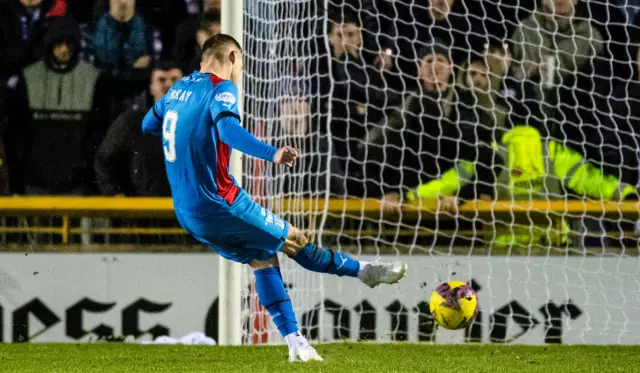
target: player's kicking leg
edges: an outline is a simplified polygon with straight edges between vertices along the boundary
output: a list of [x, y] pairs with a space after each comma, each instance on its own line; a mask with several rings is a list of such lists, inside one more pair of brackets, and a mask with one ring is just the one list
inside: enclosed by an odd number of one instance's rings
[[262, 261], [254, 260], [249, 263], [254, 270], [256, 281], [256, 289], [261, 303], [269, 312], [274, 323], [284, 338], [289, 348], [289, 361], [294, 362], [299, 361], [303, 362], [312, 361], [319, 361], [323, 360], [315, 350], [299, 332], [295, 315], [290, 298], [284, 286], [281, 275], [277, 256], [274, 256], [266, 261]]
[[392, 284], [397, 282], [405, 276], [408, 265], [403, 262], [394, 262], [390, 263], [380, 262], [363, 262], [355, 260], [345, 253], [337, 252], [330, 249], [321, 248], [308, 241], [307, 237], [297, 228], [290, 226], [286, 241], [281, 250], [283, 252], [304, 268], [311, 271], [358, 278], [365, 284], [372, 288], [380, 284]]

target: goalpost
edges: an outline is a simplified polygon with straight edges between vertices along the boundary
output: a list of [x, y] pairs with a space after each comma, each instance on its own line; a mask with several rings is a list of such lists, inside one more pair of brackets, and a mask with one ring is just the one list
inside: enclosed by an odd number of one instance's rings
[[[219, 296], [218, 345], [240, 345], [242, 340], [241, 315], [241, 286], [242, 264], [219, 258], [219, 282], [218, 286]], [[243, 2], [235, 0], [222, 0], [221, 17], [221, 31], [232, 36], [242, 45], [244, 37]], [[243, 169], [241, 152], [232, 152], [230, 163], [230, 173], [242, 187], [243, 181]], [[241, 82], [238, 86], [238, 106], [242, 116], [243, 104], [243, 86]]]
[[[636, 54], [624, 11], [602, 0], [579, 1], [574, 9], [570, 0], [544, 1], [551, 10], [534, 6], [534, 0], [516, 2], [462, 0], [430, 1], [223, 0], [222, 29], [243, 41], [245, 73], [243, 123], [252, 134], [276, 146], [287, 144], [302, 150], [298, 164], [290, 170], [252, 159], [232, 159], [233, 175], [263, 205], [309, 233], [314, 242], [368, 260], [401, 260], [409, 262], [409, 276], [398, 285], [368, 289], [356, 280], [325, 276], [305, 271], [286, 258], [281, 259], [282, 271], [302, 332], [315, 342], [351, 340], [430, 342], [640, 344], [640, 267], [635, 203], [618, 199], [616, 179], [636, 186], [638, 169], [637, 118], [631, 67]], [[220, 344], [270, 344], [283, 343], [268, 314], [258, 303], [252, 271], [222, 260], [220, 274]], [[437, 330], [428, 311], [428, 298], [438, 283], [452, 280], [468, 281], [478, 292], [481, 311], [472, 327], [456, 332]], [[445, 175], [458, 177], [450, 194], [461, 199], [460, 209], [437, 213], [450, 186], [435, 184], [415, 189]], [[381, 211], [379, 199], [402, 187], [407, 208], [398, 214]], [[541, 160], [533, 165], [513, 159], [524, 147]], [[535, 48], [535, 35], [553, 35], [557, 48], [551, 43]], [[543, 25], [532, 14], [552, 22]], [[540, 142], [526, 142], [538, 133]]]

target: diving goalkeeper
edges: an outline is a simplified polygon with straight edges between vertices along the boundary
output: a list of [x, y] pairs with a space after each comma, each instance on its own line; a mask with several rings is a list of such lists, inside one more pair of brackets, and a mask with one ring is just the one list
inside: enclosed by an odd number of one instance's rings
[[303, 232], [253, 201], [228, 172], [231, 148], [264, 160], [291, 167], [298, 157], [298, 150], [287, 146], [278, 149], [259, 141], [240, 126], [240, 118], [237, 102], [238, 92], [236, 84], [242, 76], [242, 51], [237, 41], [229, 35], [219, 34], [207, 40], [203, 46], [200, 70], [180, 80], [152, 107], [143, 120], [142, 127], [144, 132], [162, 136], [167, 175], [171, 187], [176, 215], [182, 227], [199, 241], [209, 246], [226, 259], [248, 264], [254, 269], [257, 292], [261, 303], [269, 312], [273, 321], [289, 346], [289, 361], [323, 360], [299, 332], [291, 301], [283, 283], [277, 255], [280, 250], [307, 270], [357, 278], [370, 287], [385, 283], [390, 284], [398, 282], [406, 273], [407, 263], [370, 263], [357, 261], [343, 253], [318, 247], [307, 239]]

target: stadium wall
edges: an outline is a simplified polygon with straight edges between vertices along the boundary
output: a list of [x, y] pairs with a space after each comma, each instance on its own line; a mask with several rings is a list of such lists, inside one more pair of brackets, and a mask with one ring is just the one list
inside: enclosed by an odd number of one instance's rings
[[[626, 296], [626, 289], [639, 287], [640, 258], [626, 257], [471, 257], [461, 256], [439, 257], [404, 257], [410, 263], [409, 276], [397, 287], [366, 288], [356, 280], [328, 277], [324, 279], [323, 315], [319, 314], [319, 300], [311, 301], [303, 297], [294, 300], [300, 323], [304, 332], [325, 341], [371, 339], [381, 342], [397, 341], [449, 343], [484, 342], [531, 344], [557, 343], [574, 344], [640, 344], [640, 324], [636, 316], [640, 311], [640, 299]], [[5, 342], [68, 342], [89, 341], [100, 335], [118, 339], [125, 334], [136, 340], [149, 340], [164, 333], [178, 338], [194, 331], [202, 331], [215, 338], [217, 333], [218, 256], [209, 254], [16, 254], [0, 253], [0, 338]], [[473, 326], [465, 331], [435, 330], [427, 309], [428, 298], [435, 285], [452, 278], [469, 279], [479, 294], [481, 313]], [[304, 279], [284, 278], [290, 288], [305, 286]], [[269, 343], [279, 343], [279, 339], [270, 338]], [[393, 256], [387, 260], [404, 259]]]

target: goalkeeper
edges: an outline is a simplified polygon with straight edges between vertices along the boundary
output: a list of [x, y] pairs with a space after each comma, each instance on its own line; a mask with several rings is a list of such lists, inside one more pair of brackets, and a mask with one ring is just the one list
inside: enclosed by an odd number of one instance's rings
[[[597, 199], [618, 200], [637, 197], [636, 187], [622, 183], [615, 176], [604, 175], [602, 171], [585, 161], [580, 154], [553, 140], [546, 141], [535, 128], [527, 126], [516, 126], [502, 136], [500, 143], [495, 142], [491, 144], [494, 162], [491, 167], [466, 161], [458, 161], [455, 167], [443, 173], [441, 177], [421, 185], [407, 192], [404, 200], [415, 203], [420, 199], [434, 199], [441, 198], [441, 210], [456, 212], [458, 201], [456, 197], [463, 189], [468, 195], [470, 186], [474, 195], [482, 195], [486, 186], [493, 186], [491, 193], [496, 199], [509, 200], [554, 200], [567, 198], [569, 189], [581, 196], [585, 196]], [[566, 242], [568, 229], [566, 222], [562, 221], [562, 227], [558, 230], [550, 227], [510, 226], [505, 227], [504, 232], [498, 231], [494, 243], [498, 245], [547, 245]]]
[[166, 168], [178, 220], [183, 228], [201, 242], [211, 247], [225, 258], [250, 265], [254, 269], [257, 292], [261, 303], [269, 312], [275, 324], [288, 344], [290, 361], [323, 360], [299, 332], [291, 301], [283, 283], [276, 254], [281, 251], [307, 270], [357, 278], [371, 287], [384, 283], [393, 284], [405, 276], [407, 265], [403, 263], [369, 263], [356, 261], [345, 254], [316, 246], [298, 229], [253, 201], [247, 193], [239, 187], [228, 171], [231, 148], [262, 159], [291, 167], [298, 157], [298, 151], [290, 147], [276, 148], [259, 141], [240, 126], [240, 116], [237, 104], [238, 92], [236, 84], [242, 76], [242, 53], [239, 43], [229, 35], [219, 34], [208, 39], [203, 46], [200, 70], [180, 80], [152, 107], [143, 120], [142, 127], [144, 132], [162, 136]]

